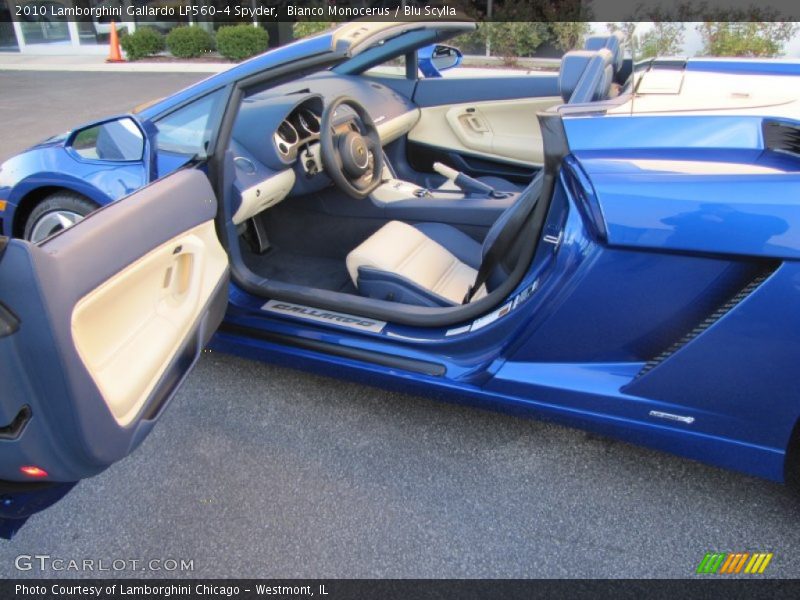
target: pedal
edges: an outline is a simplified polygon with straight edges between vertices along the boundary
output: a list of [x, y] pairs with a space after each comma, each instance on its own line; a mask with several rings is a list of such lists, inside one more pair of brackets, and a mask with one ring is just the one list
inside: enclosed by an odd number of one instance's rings
[[246, 238], [252, 250], [257, 254], [263, 254], [270, 249], [270, 244], [268, 240], [266, 229], [261, 219], [255, 217], [248, 220], [248, 225]]

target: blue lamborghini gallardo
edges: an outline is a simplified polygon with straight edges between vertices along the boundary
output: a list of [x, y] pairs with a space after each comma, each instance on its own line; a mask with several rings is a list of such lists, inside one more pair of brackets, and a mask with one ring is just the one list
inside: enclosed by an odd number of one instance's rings
[[433, 62], [443, 69], [459, 62], [459, 52], [441, 43], [476, 26], [466, 22], [354, 23], [268, 53], [131, 113], [82, 126], [9, 160], [0, 168], [0, 363], [0, 481], [4, 535], [11, 535], [27, 517], [132, 452], [153, 427], [204, 347], [326, 374], [560, 422], [776, 481], [792, 481], [798, 470], [800, 387], [795, 373], [800, 357], [800, 63], [755, 60], [657, 59], [633, 64], [617, 36], [591, 37], [584, 49], [565, 54], [559, 72], [438, 77]]

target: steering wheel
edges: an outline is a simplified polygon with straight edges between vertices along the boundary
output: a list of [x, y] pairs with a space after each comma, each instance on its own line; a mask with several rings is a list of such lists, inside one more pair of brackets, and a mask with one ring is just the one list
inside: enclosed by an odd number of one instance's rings
[[[354, 198], [363, 199], [381, 184], [384, 163], [383, 154], [378, 131], [371, 117], [365, 108], [352, 97], [340, 96], [333, 100], [324, 111], [321, 118], [320, 145], [322, 163], [326, 173], [342, 191]], [[339, 107], [345, 105], [350, 107], [358, 117], [355, 121], [358, 131], [348, 128], [345, 132], [335, 133], [333, 126], [334, 114]]]

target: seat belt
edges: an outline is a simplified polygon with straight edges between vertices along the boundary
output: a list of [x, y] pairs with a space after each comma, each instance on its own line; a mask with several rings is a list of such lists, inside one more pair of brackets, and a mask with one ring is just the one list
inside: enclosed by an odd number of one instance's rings
[[468, 304], [476, 293], [486, 282], [492, 273], [513, 246], [542, 194], [544, 177], [542, 169], [517, 201], [522, 205], [509, 208], [514, 212], [490, 246], [479, 267], [475, 282], [468, 290], [461, 304]]

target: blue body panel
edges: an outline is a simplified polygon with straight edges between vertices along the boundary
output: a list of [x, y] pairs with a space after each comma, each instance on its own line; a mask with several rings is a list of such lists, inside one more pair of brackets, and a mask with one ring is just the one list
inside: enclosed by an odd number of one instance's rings
[[[708, 151], [700, 158], [697, 151], [666, 151], [655, 155], [651, 152], [624, 152], [575, 153], [592, 183], [597, 201], [603, 216], [607, 240], [611, 246], [794, 259], [800, 258], [800, 213], [796, 199], [800, 197], [800, 171], [797, 163], [779, 165], [784, 156], [779, 154], [768, 168], [747, 152], [714, 152], [709, 162]], [[764, 170], [752, 170], [753, 165]]]
[[771, 75], [794, 76], [800, 75], [800, 63], [793, 61], [780, 61], [760, 59], [745, 59], [741, 58], [729, 59], [692, 58], [687, 61], [686, 70], [693, 71], [701, 71], [747, 75]]
[[[584, 216], [585, 209], [564, 184], [559, 186], [547, 226], [563, 230], [563, 240], [558, 248], [542, 241], [533, 267], [509, 298], [507, 314], [471, 332], [389, 325], [380, 333], [365, 333], [293, 319], [278, 319], [261, 310], [262, 301], [233, 286], [227, 324], [252, 330], [250, 334], [222, 330], [211, 343], [217, 350], [395, 389], [564, 423], [781, 482], [788, 438], [799, 412], [795, 379], [787, 364], [800, 361], [800, 340], [796, 335], [773, 343], [782, 360], [770, 372], [771, 403], [781, 404], [781, 410], [761, 411], [761, 394], [755, 395], [761, 378], [739, 388], [738, 401], [726, 401], [737, 385], [724, 379], [737, 369], [743, 379], [754, 372], [744, 366], [759, 350], [745, 324], [727, 330], [725, 342], [728, 348], [751, 348], [751, 352], [719, 352], [717, 334], [742, 315], [752, 316], [744, 303], [693, 340], [690, 344], [646, 374], [639, 375], [645, 363], [692, 328], [749, 280], [755, 267], [750, 261], [718, 257], [694, 257], [681, 253], [643, 253], [610, 249], [593, 235]], [[446, 374], [435, 376], [407, 372], [267, 341], [269, 335], [311, 340], [442, 365]], [[800, 294], [800, 277], [779, 271], [758, 290], [766, 302], [758, 316], [759, 336], [781, 329], [786, 317], [775, 305], [779, 298]], [[651, 410], [692, 418], [691, 424], [654, 418]], [[691, 370], [679, 360], [687, 352]]]
[[[800, 362], [800, 317], [787, 308], [800, 302], [800, 275], [797, 262], [800, 219], [796, 204], [796, 157], [763, 150], [760, 118], [696, 117], [568, 117], [563, 118], [573, 154], [567, 158], [545, 228], [550, 241], [542, 240], [529, 273], [501, 306], [502, 315], [447, 329], [405, 327], [389, 323], [381, 333], [365, 333], [293, 319], [277, 319], [260, 310], [263, 301], [233, 287], [227, 323], [252, 332], [222, 331], [214, 340], [216, 349], [392, 388], [561, 422], [777, 481], [783, 480], [786, 450], [800, 411], [798, 388], [791, 366]], [[411, 373], [268, 341], [270, 335], [327, 342], [334, 345], [442, 365], [444, 376]], [[766, 269], [773, 273], [757, 286], [751, 283]], [[709, 167], [725, 174], [705, 174]]]

